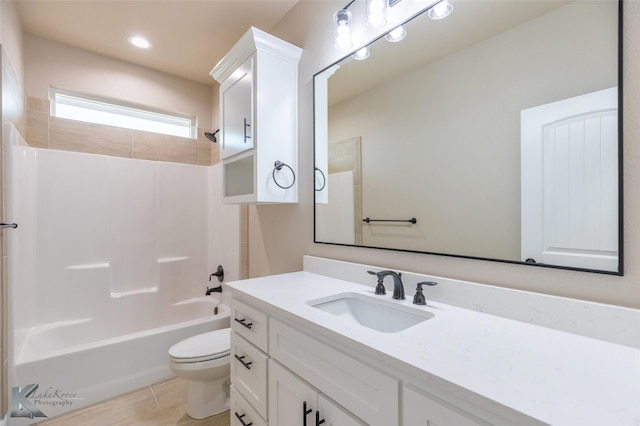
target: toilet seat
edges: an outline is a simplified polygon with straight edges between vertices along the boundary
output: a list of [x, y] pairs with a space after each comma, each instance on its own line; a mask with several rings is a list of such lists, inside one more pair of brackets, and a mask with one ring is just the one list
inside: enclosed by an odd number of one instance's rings
[[171, 361], [175, 363], [195, 363], [208, 361], [229, 356], [230, 352], [230, 327], [193, 336], [173, 345], [169, 350], [169, 356]]

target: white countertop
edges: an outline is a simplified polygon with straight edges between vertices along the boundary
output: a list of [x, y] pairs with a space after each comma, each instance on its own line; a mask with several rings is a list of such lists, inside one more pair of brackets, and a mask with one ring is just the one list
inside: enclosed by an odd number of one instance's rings
[[412, 305], [412, 294], [407, 293], [407, 300], [394, 302], [435, 313], [433, 318], [397, 333], [382, 333], [342, 319], [306, 304], [311, 300], [346, 292], [360, 293], [392, 301], [390, 292], [383, 296], [373, 296], [375, 288], [308, 272], [296, 272], [227, 283], [233, 295], [294, 323], [309, 327], [338, 344], [352, 347], [418, 379], [460, 388], [494, 402], [488, 410], [507, 408], [547, 424], [576, 426], [591, 425], [609, 426], [640, 425], [640, 350], [634, 348], [431, 301], [427, 292], [427, 307]]

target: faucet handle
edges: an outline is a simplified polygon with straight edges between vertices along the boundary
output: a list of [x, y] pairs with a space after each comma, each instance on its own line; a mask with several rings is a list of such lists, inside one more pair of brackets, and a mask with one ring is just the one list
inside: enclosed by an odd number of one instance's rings
[[376, 275], [377, 279], [377, 285], [375, 290], [375, 294], [378, 295], [384, 295], [386, 294], [386, 290], [383, 284], [383, 282], [384, 276], [383, 276], [379, 273], [370, 270], [366, 272], [372, 275]]
[[413, 304], [422, 305], [426, 305], [426, 299], [423, 293], [423, 289], [422, 286], [425, 285], [429, 286], [433, 286], [437, 285], [437, 282], [429, 281], [425, 282], [421, 282], [417, 283], [416, 292], [416, 293], [413, 300]]

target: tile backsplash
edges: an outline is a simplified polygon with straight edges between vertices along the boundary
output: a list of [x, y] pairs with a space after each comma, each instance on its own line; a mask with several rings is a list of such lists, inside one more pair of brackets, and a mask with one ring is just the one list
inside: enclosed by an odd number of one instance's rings
[[48, 100], [34, 97], [26, 97], [26, 142], [33, 147], [98, 154], [120, 157], [208, 166], [219, 162], [218, 145], [212, 143], [202, 134], [210, 129], [198, 128], [196, 139], [171, 136], [59, 118], [50, 116], [50, 104]]

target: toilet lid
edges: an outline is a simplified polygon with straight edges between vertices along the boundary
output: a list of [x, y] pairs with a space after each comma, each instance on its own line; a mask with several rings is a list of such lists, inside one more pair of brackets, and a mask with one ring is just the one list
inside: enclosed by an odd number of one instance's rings
[[230, 353], [230, 329], [226, 328], [197, 335], [186, 339], [172, 346], [169, 350], [169, 356], [177, 362], [193, 362], [204, 361], [224, 357]]

